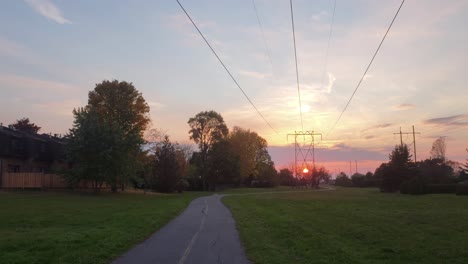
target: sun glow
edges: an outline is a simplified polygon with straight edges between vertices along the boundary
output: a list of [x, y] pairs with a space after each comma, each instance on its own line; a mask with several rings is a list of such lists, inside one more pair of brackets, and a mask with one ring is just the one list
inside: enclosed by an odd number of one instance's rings
[[310, 171], [306, 168], [304, 168], [303, 171], [303, 173], [308, 173]]

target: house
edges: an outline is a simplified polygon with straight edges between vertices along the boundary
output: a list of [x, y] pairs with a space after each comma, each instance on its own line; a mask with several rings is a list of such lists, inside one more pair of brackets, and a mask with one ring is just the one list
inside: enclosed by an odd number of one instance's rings
[[41, 134], [34, 134], [22, 132], [10, 127], [6, 127], [0, 124], [0, 189], [2, 186], [2, 182], [8, 174], [33, 173], [50, 173], [56, 168], [67, 166], [65, 159], [65, 140], [57, 135]]

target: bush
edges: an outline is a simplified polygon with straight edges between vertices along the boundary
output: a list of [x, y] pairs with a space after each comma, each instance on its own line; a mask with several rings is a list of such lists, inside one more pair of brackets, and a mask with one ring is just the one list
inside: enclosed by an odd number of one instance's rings
[[176, 187], [177, 192], [181, 193], [189, 188], [189, 182], [185, 179], [181, 179], [177, 182]]
[[427, 193], [427, 187], [424, 181], [419, 177], [414, 177], [409, 180], [405, 181], [401, 186], [400, 192], [403, 194], [406, 194], [419, 195]]
[[428, 186], [427, 184], [427, 190], [426, 188], [427, 193], [456, 193], [457, 184], [429, 184]]
[[465, 182], [457, 184], [456, 189], [456, 195], [468, 195], [468, 182]]

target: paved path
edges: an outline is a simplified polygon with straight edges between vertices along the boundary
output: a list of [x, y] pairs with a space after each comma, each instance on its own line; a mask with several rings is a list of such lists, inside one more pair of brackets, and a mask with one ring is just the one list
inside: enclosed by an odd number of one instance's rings
[[194, 199], [185, 211], [175, 219], [154, 234], [148, 239], [114, 261], [113, 264], [128, 264], [132, 263], [144, 264], [149, 263], [154, 264], [158, 263], [169, 264], [173, 263], [180, 264], [191, 263], [204, 264], [221, 263], [226, 264], [230, 263], [237, 264], [250, 263], [247, 259], [236, 229], [234, 220], [230, 212], [221, 202], [221, 195], [213, 195]]

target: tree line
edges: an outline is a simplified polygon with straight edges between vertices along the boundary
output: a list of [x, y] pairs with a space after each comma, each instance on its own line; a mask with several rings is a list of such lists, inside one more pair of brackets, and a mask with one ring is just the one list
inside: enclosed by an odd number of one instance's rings
[[81, 180], [92, 182], [93, 188], [97, 190], [108, 184], [112, 191], [123, 190], [128, 186], [165, 192], [182, 191], [186, 189], [199, 190], [212, 190], [224, 186], [252, 186], [267, 187], [279, 185], [279, 177], [267, 149], [267, 141], [255, 132], [248, 129], [236, 127], [229, 131], [222, 116], [214, 111], [203, 111], [188, 120], [189, 130], [189, 137], [199, 148], [195, 151], [190, 146], [171, 141], [169, 136], [158, 130], [153, 129], [145, 135], [150, 125], [149, 107], [142, 95], [131, 83], [114, 80], [101, 82], [88, 94], [88, 104], [84, 107], [73, 110], [74, 120], [73, 126], [66, 137], [68, 158], [71, 168], [65, 172], [65, 177], [71, 186], [77, 185]]
[[464, 164], [459, 164], [451, 160], [447, 160], [445, 155], [446, 149], [444, 138], [438, 138], [433, 143], [430, 153], [430, 158], [418, 162], [414, 162], [407, 145], [405, 144], [395, 146], [394, 150], [389, 155], [389, 161], [380, 165], [374, 173], [369, 172], [365, 175], [357, 173], [349, 177], [343, 172], [336, 176], [335, 185], [347, 187], [378, 187], [383, 192], [399, 192], [407, 194], [446, 193], [468, 194], [468, 161]]

